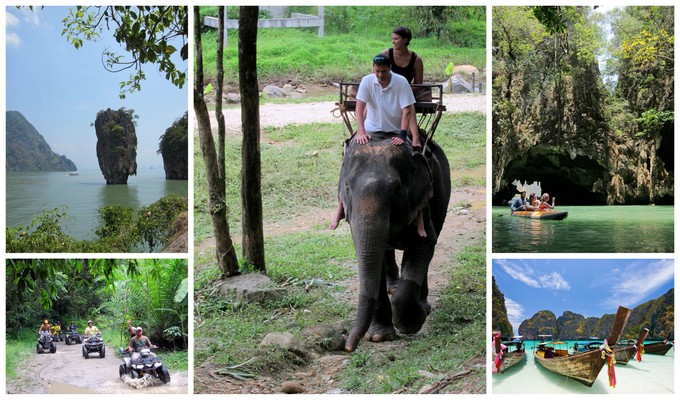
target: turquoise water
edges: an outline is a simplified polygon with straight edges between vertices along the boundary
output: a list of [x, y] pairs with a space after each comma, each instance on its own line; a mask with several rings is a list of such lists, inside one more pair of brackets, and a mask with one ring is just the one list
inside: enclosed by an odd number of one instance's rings
[[674, 215], [673, 206], [564, 206], [556, 209], [570, 212], [568, 217], [563, 221], [535, 220], [511, 216], [509, 207], [492, 207], [492, 249], [494, 253], [527, 253], [534, 252], [557, 253], [563, 252], [624, 253], [628, 252], [639, 253], [672, 253], [674, 249]]
[[[616, 394], [674, 394], [674, 346], [665, 356], [643, 354], [641, 363], [634, 360], [629, 361], [627, 365], [615, 364], [615, 371], [617, 383], [615, 388], [609, 387], [606, 365], [601, 371], [592, 387], [588, 387], [577, 381], [549, 371], [535, 361], [533, 354], [534, 341], [525, 342], [527, 356], [526, 360], [508, 370], [502, 374], [493, 374], [492, 381], [492, 394], [557, 394], [561, 393]], [[568, 348], [572, 348], [574, 341], [567, 341]]]
[[127, 185], [107, 185], [103, 176], [99, 170], [89, 170], [79, 171], [79, 175], [71, 176], [66, 172], [6, 172], [6, 210], [7, 226], [28, 226], [34, 217], [43, 211], [58, 208], [66, 212], [69, 217], [61, 222], [64, 230], [77, 239], [96, 239], [94, 232], [98, 223], [97, 212], [100, 207], [106, 205], [122, 205], [136, 208], [151, 204], [167, 194], [175, 194], [187, 197], [188, 189], [187, 181], [166, 180], [163, 168], [138, 170], [138, 175], [129, 177]]

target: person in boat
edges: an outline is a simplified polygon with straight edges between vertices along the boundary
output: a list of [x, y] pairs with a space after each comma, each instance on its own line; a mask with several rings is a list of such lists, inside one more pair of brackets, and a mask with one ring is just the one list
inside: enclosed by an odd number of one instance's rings
[[[392, 72], [389, 57], [381, 53], [373, 57], [373, 73], [365, 76], [360, 84], [358, 89], [355, 115], [357, 123], [357, 131], [351, 140], [351, 144], [365, 145], [370, 140], [373, 133], [387, 133], [393, 135], [391, 141], [392, 145], [400, 146], [405, 143], [407, 136], [407, 130], [415, 99], [406, 78]], [[335, 230], [344, 216], [344, 205], [339, 198], [338, 206], [329, 228]], [[422, 209], [417, 214], [415, 222], [418, 236], [423, 237], [427, 236], [424, 224]]]
[[539, 210], [540, 201], [538, 200], [536, 195], [535, 193], [531, 193], [528, 201], [525, 206], [526, 211], [535, 211]]
[[[391, 70], [392, 72], [405, 77], [409, 84], [423, 84], [423, 62], [422, 58], [408, 48], [413, 35], [410, 30], [402, 25], [393, 30], [392, 35], [392, 48], [386, 49], [381, 53], [389, 57]], [[412, 137], [413, 148], [416, 150], [421, 148], [419, 134], [419, 130], [416, 119], [415, 109], [413, 106], [410, 117], [409, 127]], [[418, 88], [414, 88], [413, 93], [416, 98], [427, 95], [426, 93]]]
[[517, 211], [525, 211], [526, 209], [527, 202], [526, 197], [526, 191], [522, 191], [520, 194], [520, 197], [514, 199], [511, 204], [510, 206], [512, 212]]
[[555, 197], [552, 198], [552, 203], [553, 204], [549, 203], [550, 199], [550, 195], [548, 193], [544, 193], [541, 198], [541, 200], [539, 206], [539, 210], [552, 210], [554, 209], [555, 201]]

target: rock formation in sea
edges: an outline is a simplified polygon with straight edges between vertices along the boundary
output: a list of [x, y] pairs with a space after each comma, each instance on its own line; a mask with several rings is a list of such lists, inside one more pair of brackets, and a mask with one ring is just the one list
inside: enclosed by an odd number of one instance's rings
[[182, 117], [176, 120], [165, 132], [160, 138], [159, 148], [158, 153], [162, 154], [166, 179], [173, 180], [188, 180], [188, 115], [186, 112]]
[[107, 109], [99, 111], [94, 124], [97, 137], [97, 155], [100, 168], [108, 184], [126, 184], [129, 176], [136, 174], [137, 167], [136, 158], [137, 139], [135, 131], [134, 110], [122, 108], [118, 110]]
[[[609, 334], [616, 314], [605, 314], [599, 318], [593, 317], [586, 318], [582, 315], [567, 310], [558, 319], [553, 312], [543, 309], [530, 318], [522, 322], [517, 333], [529, 340], [538, 339], [538, 335], [545, 334], [553, 335], [553, 339], [572, 340], [581, 340], [589, 337], [606, 338]], [[650, 329], [650, 338], [665, 339], [674, 334], [674, 289], [670, 289], [668, 292], [656, 299], [651, 300], [635, 307], [621, 336], [626, 339], [632, 339], [636, 338], [640, 330], [645, 327]]]
[[513, 337], [513, 328], [507, 317], [507, 311], [505, 303], [505, 298], [503, 294], [496, 285], [495, 277], [492, 277], [492, 331], [500, 331], [502, 337]]
[[6, 111], [6, 171], [77, 171], [75, 163], [63, 155], [59, 155], [53, 152], [44, 138], [28, 120], [19, 111]]

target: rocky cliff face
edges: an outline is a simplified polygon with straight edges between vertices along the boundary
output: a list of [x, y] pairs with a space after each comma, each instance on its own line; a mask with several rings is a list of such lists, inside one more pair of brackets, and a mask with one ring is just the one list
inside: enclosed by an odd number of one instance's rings
[[[577, 40], [562, 42], [559, 51], [561, 72], [555, 73], [550, 39], [544, 43], [545, 49], [536, 50], [534, 58], [546, 57], [516, 66], [506, 53], [494, 60], [493, 127], [493, 204], [500, 204], [517, 193], [511, 183], [516, 179], [529, 182], [540, 181], [545, 191], [558, 196], [560, 204], [673, 204], [673, 123], [668, 123], [657, 133], [642, 135], [631, 116], [632, 132], [615, 132], [605, 114], [606, 92], [601, 80], [598, 66], [594, 58], [583, 57]], [[660, 92], [673, 93], [672, 77], [669, 86], [657, 87]], [[669, 104], [659, 106], [664, 110]]]
[[[519, 334], [530, 340], [538, 339], [538, 334], [551, 334], [554, 339], [571, 340], [577, 340], [590, 337], [606, 338], [609, 334], [615, 318], [615, 314], [606, 314], [599, 318], [591, 317], [587, 318], [567, 310], [557, 320], [551, 311], [544, 310], [537, 312], [534, 316], [522, 322], [519, 329]], [[650, 329], [650, 337], [665, 339], [674, 333], [674, 288], [660, 297], [635, 307], [620, 338], [635, 339], [642, 328], [646, 327]]]
[[166, 177], [166, 179], [175, 180], [188, 180], [188, 115], [186, 112], [184, 116], [175, 121], [171, 127], [169, 127], [161, 137], [158, 152], [162, 155]]
[[508, 319], [504, 296], [497, 286], [494, 277], [492, 277], [492, 330], [501, 332], [501, 337], [513, 337], [513, 328]]
[[134, 110], [127, 110], [123, 108], [119, 110], [109, 109], [98, 112], [95, 124], [97, 139], [97, 155], [100, 168], [108, 184], [126, 184], [129, 176], [136, 174], [137, 165], [136, 160], [136, 153], [137, 141], [133, 119]]
[[19, 111], [6, 111], [6, 171], [76, 171], [76, 165], [69, 159], [63, 155], [59, 155], [53, 152], [44, 138], [26, 118]]

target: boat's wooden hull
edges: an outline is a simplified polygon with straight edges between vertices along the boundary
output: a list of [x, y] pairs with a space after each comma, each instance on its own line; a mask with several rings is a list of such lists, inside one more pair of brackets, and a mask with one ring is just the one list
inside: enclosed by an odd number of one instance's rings
[[626, 365], [632, 357], [636, 354], [637, 348], [634, 346], [624, 346], [620, 347], [616, 347], [615, 354], [616, 363]]
[[568, 211], [515, 211], [511, 215], [524, 218], [536, 219], [549, 220], [562, 220], [568, 217]]
[[605, 364], [605, 359], [602, 358], [602, 352], [598, 349], [561, 357], [547, 358], [542, 357], [535, 353], [535, 358], [541, 365], [549, 370], [562, 375], [575, 379], [589, 387], [591, 387]]
[[502, 373], [506, 372], [506, 370], [516, 365], [525, 359], [526, 354], [523, 352], [512, 352], [508, 353], [504, 353], [503, 356], [501, 366], [499, 372]]
[[672, 346], [672, 343], [657, 342], [657, 343], [644, 344], [644, 353], [647, 354], [664, 355], [669, 351]]

